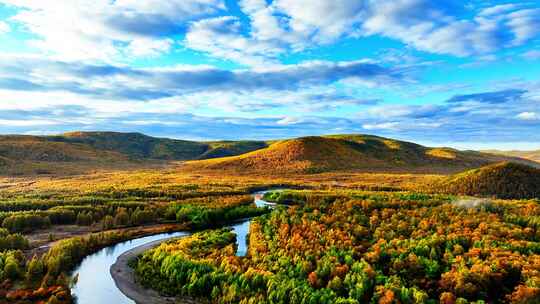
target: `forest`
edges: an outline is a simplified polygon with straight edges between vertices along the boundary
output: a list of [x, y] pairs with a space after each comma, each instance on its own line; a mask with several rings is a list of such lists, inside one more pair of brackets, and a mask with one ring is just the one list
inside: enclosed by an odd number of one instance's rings
[[[34, 193], [25, 191], [3, 192], [0, 209], [0, 303], [72, 303], [74, 299], [71, 294], [70, 287], [76, 280], [69, 272], [85, 257], [105, 247], [127, 240], [168, 231], [193, 230], [217, 226], [243, 218], [260, 215], [270, 212], [265, 208], [256, 208], [253, 203], [253, 197], [245, 194], [249, 190], [234, 190], [220, 191], [216, 185], [207, 191], [191, 186], [184, 185], [178, 189], [170, 189], [159, 191], [146, 191], [104, 190], [87, 192], [83, 194], [60, 191], [45, 193]], [[54, 231], [56, 228], [67, 229], [83, 229], [84, 235], [58, 239], [53, 232], [49, 232], [48, 240], [39, 240], [51, 246], [44, 252], [37, 251], [36, 241], [28, 239], [41, 232]]]
[[346, 191], [287, 191], [267, 194], [266, 198], [279, 202], [286, 201], [290, 207], [282, 207], [253, 221], [250, 228], [249, 251], [246, 257], [235, 257], [235, 236], [229, 230], [221, 229], [202, 232], [183, 239], [173, 240], [143, 254], [133, 264], [141, 283], [167, 294], [200, 297], [219, 303], [458, 303], [537, 303], [540, 298], [540, 232], [539, 228], [540, 208], [537, 201], [515, 201], [495, 200], [476, 205], [454, 204], [455, 197], [409, 193], [377, 193]]

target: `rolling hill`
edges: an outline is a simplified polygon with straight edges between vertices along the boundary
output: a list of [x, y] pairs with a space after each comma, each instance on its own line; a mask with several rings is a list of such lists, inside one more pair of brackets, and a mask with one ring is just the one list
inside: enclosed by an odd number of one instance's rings
[[494, 154], [508, 156], [513, 157], [517, 157], [531, 160], [540, 163], [540, 150], [528, 151], [521, 151], [515, 150], [511, 151], [491, 150], [487, 150], [483, 152]]
[[257, 141], [241, 141], [201, 142], [150, 137], [139, 133], [95, 132], [72, 132], [59, 135], [49, 136], [38, 136], [10, 135], [0, 136], [0, 173], [16, 175], [37, 173], [46, 174], [66, 171], [75, 173], [89, 169], [101, 167], [115, 168], [119, 167], [149, 165], [157, 161], [202, 159], [227, 156], [240, 154], [268, 146], [265, 142]]
[[525, 165], [509, 162], [502, 162], [471, 170], [449, 177], [445, 180], [434, 187], [437, 191], [460, 195], [483, 196], [495, 197], [505, 199], [517, 199], [540, 198], [540, 169]]
[[266, 147], [266, 143], [261, 141], [235, 141], [201, 142], [153, 137], [138, 133], [98, 132], [72, 132], [57, 136], [53, 136], [46, 138], [50, 141], [78, 144], [85, 144], [97, 149], [119, 152], [133, 159], [177, 160], [185, 160], [202, 159], [235, 155], [244, 153]]
[[448, 148], [429, 148], [417, 144], [368, 135], [332, 135], [319, 137], [305, 137], [274, 142], [269, 147], [240, 155], [229, 157], [187, 162], [188, 168], [199, 170], [217, 170], [243, 172], [278, 173], [314, 173], [318, 172], [362, 170], [369, 171], [410, 171], [433, 172], [457, 172], [467, 169], [479, 167], [491, 163], [512, 159], [519, 162], [527, 161], [489, 154], [471, 151], [460, 151]]
[[516, 158], [472, 151], [460, 151], [448, 148], [431, 148], [408, 142], [368, 135], [338, 135], [306, 137], [269, 142], [259, 141], [224, 141], [202, 142], [153, 137], [138, 133], [98, 132], [73, 132], [52, 136], [30, 136], [14, 135], [0, 136], [0, 173], [13, 174], [40, 173], [44, 174], [68, 171], [78, 172], [80, 168], [89, 169], [102, 167], [112, 169], [120, 167], [162, 165], [164, 161], [187, 161], [185, 168], [197, 170], [212, 170], [238, 172], [273, 173], [311, 173], [341, 171], [366, 171], [441, 173], [453, 173], [501, 161], [510, 160], [521, 162], [532, 162]]

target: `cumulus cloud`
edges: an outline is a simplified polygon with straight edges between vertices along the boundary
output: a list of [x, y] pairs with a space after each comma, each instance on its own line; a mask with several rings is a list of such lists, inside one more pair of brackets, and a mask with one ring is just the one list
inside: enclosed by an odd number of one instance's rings
[[492, 52], [504, 47], [519, 45], [538, 35], [538, 9], [521, 8], [516, 5], [496, 6], [484, 9], [471, 19], [461, 19], [457, 17], [460, 8], [450, 1], [400, 0], [391, 2], [377, 1], [372, 1], [370, 8], [370, 13], [363, 25], [368, 34], [378, 34], [400, 40], [418, 49], [430, 52], [463, 56], [482, 54]]
[[235, 16], [223, 0], [175, 0], [171, 1], [143, 0], [96, 1], [82, 0], [63, 2], [48, 0], [39, 1], [23, 0], [1, 0], [0, 2], [20, 9], [10, 22], [17, 22], [38, 37], [28, 42], [35, 47], [64, 59], [122, 60], [125, 55], [138, 56], [151, 56], [170, 51], [171, 39], [183, 44], [189, 48], [207, 53], [213, 56], [252, 66], [278, 64], [280, 56], [334, 42], [344, 37], [359, 37], [371, 35], [379, 35], [398, 40], [417, 49], [430, 52], [464, 56], [489, 53], [503, 48], [521, 45], [537, 37], [540, 24], [540, 10], [529, 3], [496, 5], [469, 12], [455, 1], [404, 0], [390, 1], [361, 0], [357, 1], [335, 0], [277, 0], [269, 2], [264, 0], [243, 0], [239, 2], [239, 7], [247, 18]]
[[242, 33], [241, 24], [237, 17], [227, 16], [195, 21], [190, 27], [185, 40], [186, 46], [192, 49], [209, 53], [213, 56], [226, 59], [231, 60], [249, 65], [262, 65], [271, 62], [277, 63], [275, 59], [277, 55], [285, 51], [282, 45], [276, 41], [271, 41], [260, 39], [255, 39]]
[[224, 16], [197, 21], [190, 26], [185, 41], [187, 46], [193, 49], [205, 52], [217, 57], [232, 60], [249, 65], [259, 65], [278, 64], [277, 59], [281, 54], [299, 51], [318, 45], [332, 42], [339, 38], [351, 34], [350, 29], [355, 28], [364, 12], [364, 6], [363, 1], [298, 1], [280, 0], [269, 3], [264, 0], [244, 0], [239, 2], [240, 7], [249, 20], [249, 26], [244, 26], [238, 17]]
[[[168, 50], [163, 44], [167, 36], [183, 34], [189, 21], [215, 14], [225, 8], [224, 4], [219, 0], [177, 0], [169, 1], [145, 0], [140, 1], [126, 0], [113, 1], [103, 0], [91, 1], [87, 0], [65, 1], [43, 0], [36, 1], [28, 0], [2, 0], [0, 2], [20, 9], [16, 15], [11, 17], [11, 21], [20, 23], [29, 31], [38, 37], [30, 42], [33, 46], [64, 59], [74, 60], [83, 59], [95, 59], [104, 60], [117, 59], [123, 55], [123, 49], [120, 45], [129, 45], [134, 51], [131, 55], [146, 55]], [[150, 48], [151, 52], [145, 51], [141, 52], [140, 38], [155, 46]], [[160, 41], [162, 46], [155, 47]]]
[[276, 58], [283, 54], [305, 50], [318, 45], [331, 43], [343, 37], [357, 37], [373, 35], [379, 35], [399, 40], [417, 49], [429, 52], [462, 56], [489, 54], [502, 48], [520, 45], [538, 36], [539, 18], [539, 10], [522, 5], [499, 5], [483, 9], [471, 18], [459, 17], [465, 14], [464, 8], [451, 1], [404, 0], [394, 1], [303, 1], [277, 0], [269, 3], [263, 0], [245, 0], [240, 2], [240, 7], [249, 19], [249, 25], [243, 25], [238, 17], [225, 16], [197, 21], [190, 26], [186, 40], [186, 46], [219, 57], [249, 65], [276, 64]]
[[128, 53], [136, 57], [158, 56], [163, 53], [168, 53], [173, 45], [173, 39], [164, 39], [160, 40], [154, 39], [139, 38], [132, 40], [129, 44], [128, 49]]
[[10, 25], [3, 21], [0, 21], [0, 35], [4, 34], [10, 31], [11, 30]]
[[536, 120], [540, 120], [540, 114], [539, 114], [535, 112], [522, 112], [515, 116], [519, 119], [522, 120], [526, 120], [531, 121]]

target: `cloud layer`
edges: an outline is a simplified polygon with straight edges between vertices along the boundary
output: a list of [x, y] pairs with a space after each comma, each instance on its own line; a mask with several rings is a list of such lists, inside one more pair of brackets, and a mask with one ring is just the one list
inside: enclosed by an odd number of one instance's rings
[[234, 1], [212, 0], [75, 0], [71, 1], [41, 0], [0, 0], [0, 132], [52, 133], [70, 130], [99, 130], [140, 131], [156, 135], [193, 138], [270, 138], [325, 133], [374, 133], [408, 139], [436, 142], [463, 141], [487, 142], [540, 141], [540, 88], [538, 76], [530, 72], [539, 67], [540, 6], [533, 2], [512, 3], [471, 1], [466, 4], [456, 1], [403, 0], [389, 1], [363, 0], [244, 0]]
[[[65, 59], [118, 59], [128, 56], [140, 57], [170, 52], [176, 43], [194, 50], [205, 52], [213, 56], [249, 65], [276, 64], [280, 55], [334, 42], [340, 38], [378, 35], [396, 40], [422, 51], [460, 56], [491, 53], [497, 50], [521, 45], [537, 37], [540, 26], [540, 9], [530, 3], [495, 5], [488, 7], [464, 7], [453, 1], [406, 0], [390, 1], [360, 0], [355, 1], [337, 0], [310, 1], [306, 0], [242, 0], [237, 3], [242, 15], [233, 15], [223, 0], [174, 0], [170, 1], [148, 0], [131, 1], [81, 0], [66, 2], [43, 0], [2, 0], [0, 3], [22, 9], [8, 21], [20, 24], [37, 37], [30, 42], [35, 46], [46, 52], [59, 55]], [[6, 31], [5, 23], [0, 29]]]

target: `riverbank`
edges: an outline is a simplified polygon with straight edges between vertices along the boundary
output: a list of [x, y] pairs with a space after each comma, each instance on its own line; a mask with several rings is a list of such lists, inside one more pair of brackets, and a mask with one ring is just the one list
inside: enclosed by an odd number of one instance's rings
[[[28, 237], [31, 243], [31, 248], [25, 251], [25, 255], [29, 257], [36, 256], [40, 257], [58, 242], [67, 239], [75, 237], [86, 237], [93, 234], [104, 233], [132, 233], [134, 238], [144, 237], [143, 236], [175, 231], [184, 231], [189, 229], [188, 225], [175, 223], [161, 223], [159, 224], [150, 224], [139, 226], [128, 227], [105, 230], [98, 229], [91, 227], [79, 227], [75, 225], [67, 225], [54, 227], [50, 229], [45, 229], [39, 230]], [[47, 236], [52, 234], [53, 238], [52, 240]]]
[[194, 304], [199, 302], [189, 298], [180, 298], [168, 297], [161, 295], [156, 291], [151, 289], [147, 289], [136, 283], [135, 276], [133, 269], [127, 265], [129, 261], [146, 251], [151, 249], [172, 238], [166, 238], [168, 239], [157, 240], [134, 248], [125, 252], [118, 257], [115, 263], [111, 266], [110, 271], [111, 275], [116, 286], [123, 294], [134, 301], [138, 304], [166, 304], [177, 303]]

